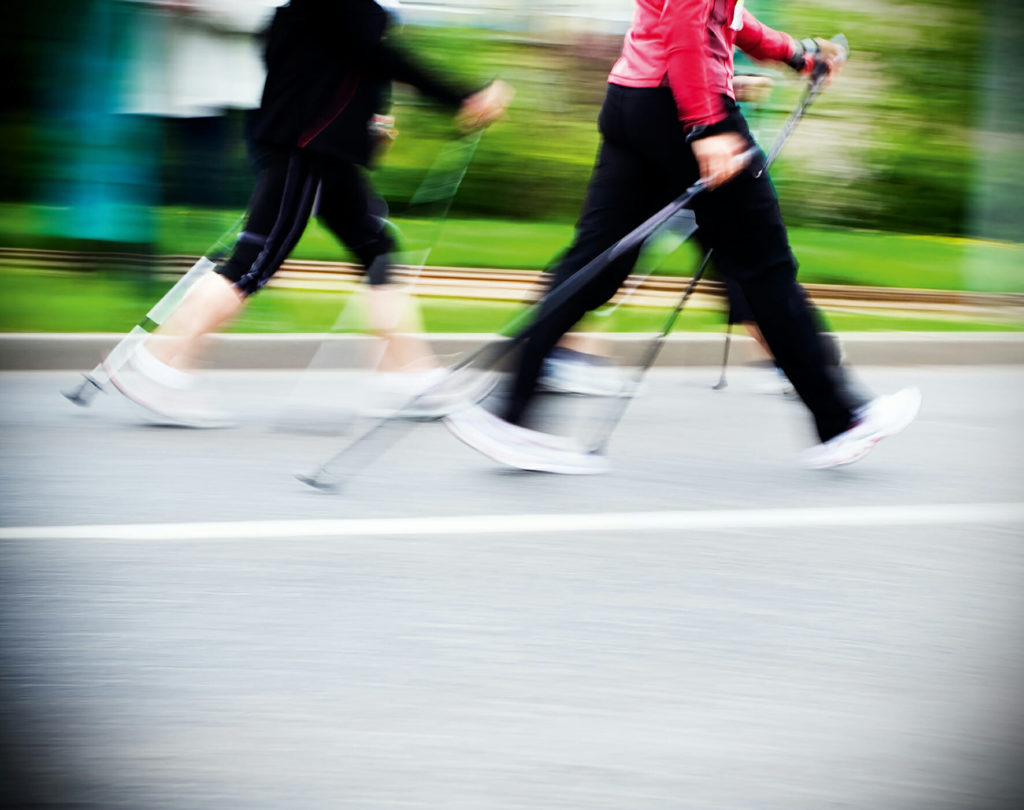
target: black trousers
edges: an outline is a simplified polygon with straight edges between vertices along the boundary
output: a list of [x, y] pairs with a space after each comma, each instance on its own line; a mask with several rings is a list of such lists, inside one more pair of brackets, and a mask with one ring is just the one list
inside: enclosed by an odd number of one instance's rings
[[[759, 161], [720, 188], [695, 197], [693, 207], [699, 228], [698, 237], [705, 247], [714, 249], [718, 271], [738, 284], [758, 325], [779, 364], [811, 412], [820, 438], [825, 441], [850, 427], [856, 405], [829, 372], [816, 318], [796, 277], [797, 265], [790, 247], [776, 196], [766, 173], [756, 176]], [[669, 88], [627, 88], [611, 84], [598, 119], [602, 142], [573, 241], [554, 272], [552, 286], [556, 287], [695, 182], [700, 171], [685, 138]], [[630, 273], [639, 255], [639, 248], [607, 266], [574, 297], [555, 307], [542, 304], [531, 336], [524, 343], [503, 417], [520, 424], [527, 414], [543, 360], [560, 338], [587, 312], [607, 303]], [[753, 139], [736, 105], [727, 99], [737, 129], [753, 144]]]
[[246, 295], [253, 294], [267, 283], [299, 241], [316, 204], [316, 215], [332, 233], [354, 253], [366, 271], [371, 284], [382, 284], [388, 281], [389, 256], [395, 245], [384, 223], [386, 205], [377, 197], [361, 169], [353, 164], [300, 149], [258, 142], [252, 148], [258, 176], [250, 201], [246, 224], [231, 258], [217, 270]]

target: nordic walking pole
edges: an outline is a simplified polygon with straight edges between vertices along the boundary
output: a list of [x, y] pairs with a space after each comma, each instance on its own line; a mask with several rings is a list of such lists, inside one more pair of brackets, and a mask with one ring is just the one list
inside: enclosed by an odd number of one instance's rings
[[[824, 63], [819, 63], [812, 72], [810, 85], [797, 108], [791, 115], [777, 137], [762, 167], [754, 176], [759, 177], [772, 165], [807, 110], [816, 99], [822, 90], [828, 74], [828, 66]], [[840, 33], [833, 37], [831, 41], [843, 48], [848, 58], [850, 51], [846, 36]]]
[[[536, 314], [546, 302], [553, 310], [585, 287], [610, 263], [639, 245], [707, 188], [704, 180], [698, 180], [679, 196], [600, 254], [509, 323], [501, 333], [507, 340], [481, 346], [450, 367], [450, 377], [471, 367], [490, 368], [534, 334], [543, 320], [536, 320], [512, 335], [507, 334], [518, 328]], [[331, 469], [347, 455], [366, 448], [407, 410], [423, 397], [431, 395], [451, 385], [451, 378], [412, 397], [395, 415], [383, 418], [308, 474], [295, 477], [312, 487], [328, 491], [336, 491], [340, 484], [332, 479]], [[708, 250], [680, 301], [647, 352], [641, 369], [626, 392], [615, 400], [622, 405], [592, 447], [591, 452], [601, 452], [659, 351], [663, 341], [698, 283], [711, 257]], [[774, 160], [804, 114], [819, 93], [827, 75], [827, 67], [815, 68], [808, 90], [780, 133], [770, 154], [770, 159]], [[760, 150], [754, 147], [738, 158], [748, 162], [758, 155]], [[841, 34], [832, 39], [850, 52], [845, 37]], [[763, 173], [769, 163], [767, 159], [756, 175]], [[397, 438], [392, 429], [387, 446]], [[372, 461], [378, 453], [368, 453]]]
[[719, 380], [712, 388], [714, 390], [722, 390], [726, 388], [728, 384], [726, 378], [726, 370], [728, 362], [731, 340], [731, 336], [732, 322], [727, 324], [721, 372]]
[[[791, 117], [777, 139], [765, 162], [765, 169], [772, 164], [795, 127], [799, 117]], [[722, 390], [727, 387], [726, 372], [730, 349], [732, 323], [728, 323], [726, 332], [721, 373], [718, 382], [711, 388], [715, 390]], [[821, 82], [818, 82], [816, 87], [812, 86], [803, 102], [804, 109], [810, 105], [821, 89]], [[844, 35], [839, 34], [831, 40], [841, 46], [849, 55], [849, 45]], [[763, 169], [757, 173], [759, 177]], [[814, 79], [820, 78], [814, 75]], [[824, 77], [823, 73], [819, 76]]]
[[[675, 199], [589, 262], [582, 268], [521, 313], [505, 326], [501, 334], [506, 340], [482, 345], [449, 367], [449, 375], [447, 379], [413, 397], [393, 414], [383, 418], [307, 475], [300, 474], [296, 476], [300, 481], [320, 490], [337, 491], [339, 484], [332, 479], [331, 469], [341, 460], [362, 450], [373, 460], [380, 452], [366, 452], [375, 440], [388, 446], [398, 437], [394, 425], [400, 422], [404, 411], [414, 411], [415, 404], [422, 398], [458, 387], [459, 383], [456, 375], [468, 372], [471, 368], [490, 369], [530, 337], [544, 322], [542, 317], [531, 321], [545, 303], [555, 309], [586, 286], [610, 263], [639, 245], [674, 215], [690, 204], [695, 197], [708, 187], [703, 180], [698, 180]], [[759, 151], [752, 148], [738, 159], [750, 161]]]
[[[429, 228], [417, 239], [415, 248], [402, 248], [392, 255], [391, 269], [396, 270], [393, 286], [399, 296], [400, 317], [419, 316], [415, 291], [431, 253], [439, 242], [445, 222], [472, 161], [483, 133], [483, 128], [446, 140], [402, 211], [402, 216], [431, 220]], [[294, 429], [291, 421], [297, 407], [301, 413], [303, 397], [308, 395], [312, 385], [310, 371], [331, 369], [331, 352], [337, 347], [325, 339], [318, 346], [306, 366], [305, 373], [293, 386], [285, 407], [274, 428], [286, 432]], [[335, 319], [329, 334], [337, 333], [359, 322], [362, 298], [367, 292], [367, 283], [365, 279], [357, 283]], [[391, 340], [409, 340], [407, 336], [376, 333], [378, 341], [374, 351], [366, 359], [370, 369], [378, 368], [386, 355]], [[431, 357], [429, 348], [424, 341], [423, 346], [415, 345], [414, 352], [422, 352], [422, 358]], [[384, 214], [384, 225], [398, 232], [397, 226], [388, 220], [389, 214]], [[427, 419], [423, 414], [408, 414], [409, 419]], [[298, 432], [308, 432], [308, 420], [302, 420], [303, 427]], [[385, 415], [378, 415], [370, 420], [386, 419]], [[366, 429], [366, 423], [360, 422], [361, 429]], [[358, 326], [361, 332], [367, 324]]]
[[674, 252], [698, 230], [692, 210], [683, 209], [667, 220], [662, 227], [648, 238], [643, 246], [644, 251], [649, 248], [654, 255], [653, 262], [647, 271], [637, 275], [631, 274], [616, 295], [614, 303], [591, 313], [596, 317], [609, 317], [630, 300], [634, 293], [638, 291], [645, 281], [653, 275], [657, 265]]
[[[667, 320], [661, 332], [655, 337], [644, 356], [642, 364], [622, 394], [612, 404], [613, 412], [590, 447], [589, 453], [603, 453], [614, 429], [618, 425], [641, 383], [644, 376], [656, 358], [664, 341], [703, 274], [713, 254], [713, 250], [708, 250], [679, 302]], [[820, 93], [828, 74], [828, 68], [823, 64], [815, 68], [806, 92], [778, 135], [768, 156], [755, 172], [755, 177], [759, 177], [764, 173], [779, 154], [805, 113]], [[840, 34], [831, 40], [840, 45], [849, 54], [848, 44], [844, 35]]]
[[212, 270], [232, 247], [236, 235], [246, 218], [244, 213], [217, 241], [164, 295], [128, 333], [116, 344], [107, 357], [90, 371], [82, 373], [83, 381], [74, 389], [62, 392], [65, 397], [73, 403], [82, 407], [89, 407], [97, 393], [105, 390], [110, 381], [109, 370], [116, 371], [124, 364], [138, 343], [154, 330], [178, 305], [193, 284]]
[[[573, 295], [604, 267], [641, 243], [680, 211], [688, 206], [696, 196], [708, 188], [703, 180], [698, 180], [681, 195], [617, 242], [548, 294], [546, 298], [559, 302]], [[772, 148], [759, 169], [755, 170], [755, 177], [760, 177], [775, 160], [807, 110], [820, 94], [828, 74], [828, 66], [821, 62], [812, 73], [810, 82], [802, 98], [777, 136]], [[684, 293], [683, 302], [688, 298], [711, 257], [710, 249], [702, 261], [698, 271]], [[761, 151], [756, 146], [736, 158], [750, 163]], [[541, 302], [539, 302], [509, 324], [506, 330], [512, 328], [534, 312]], [[831, 41], [841, 46], [848, 56], [849, 48], [847, 38], [840, 32]], [[533, 333], [528, 326], [524, 331], [511, 338], [517, 344]], [[669, 327], [682, 308], [678, 306], [670, 318]], [[668, 332], [664, 332], [655, 339], [660, 340]], [[499, 358], [512, 349], [514, 345], [501, 354]], [[694, 232], [695, 228], [687, 232], [687, 237]], [[466, 358], [469, 363], [474, 358]], [[485, 350], [478, 350], [478, 355]]]

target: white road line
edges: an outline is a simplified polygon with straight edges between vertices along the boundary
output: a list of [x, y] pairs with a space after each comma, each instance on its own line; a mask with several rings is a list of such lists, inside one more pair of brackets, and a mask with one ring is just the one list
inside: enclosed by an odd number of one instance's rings
[[853, 506], [812, 508], [565, 514], [497, 515], [363, 519], [279, 520], [257, 521], [6, 527], [0, 528], [0, 540], [52, 539], [73, 540], [233, 540], [289, 537], [410, 536], [503, 534], [528, 535], [574, 532], [720, 531], [738, 529], [824, 527], [918, 526], [956, 524], [1024, 523], [1024, 503], [992, 503], [988, 504], [934, 504], [864, 507]]

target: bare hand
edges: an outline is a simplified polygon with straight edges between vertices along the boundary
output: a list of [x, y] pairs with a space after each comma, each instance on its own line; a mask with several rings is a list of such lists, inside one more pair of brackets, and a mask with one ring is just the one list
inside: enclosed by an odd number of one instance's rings
[[514, 96], [514, 91], [511, 86], [500, 80], [495, 80], [490, 85], [465, 99], [456, 116], [456, 123], [464, 130], [471, 130], [488, 125], [503, 116]]
[[819, 48], [819, 52], [816, 56], [816, 62], [825, 64], [828, 69], [828, 78], [826, 82], [826, 86], [839, 76], [847, 59], [847, 51], [840, 45], [830, 40], [818, 37], [814, 39]]
[[773, 86], [773, 80], [766, 76], [738, 74], [734, 78], [734, 90], [737, 101], [755, 103], [762, 103], [767, 101]]
[[747, 161], [740, 159], [748, 147], [747, 141], [736, 132], [727, 132], [692, 141], [691, 147], [699, 166], [701, 178], [713, 189], [727, 182], [746, 167]]

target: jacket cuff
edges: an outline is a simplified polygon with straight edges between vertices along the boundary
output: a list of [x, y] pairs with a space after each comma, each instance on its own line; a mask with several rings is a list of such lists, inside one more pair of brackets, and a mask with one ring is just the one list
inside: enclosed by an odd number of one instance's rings
[[798, 41], [794, 39], [794, 53], [787, 62], [790, 67], [800, 73], [808, 71], [813, 68], [815, 62], [815, 58], [820, 49], [813, 38], [808, 38]]
[[686, 142], [690, 143], [694, 141], [728, 132], [738, 132], [737, 127], [731, 116], [727, 116], [720, 121], [706, 125], [695, 125], [687, 129], [686, 138]]

